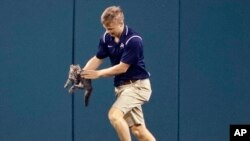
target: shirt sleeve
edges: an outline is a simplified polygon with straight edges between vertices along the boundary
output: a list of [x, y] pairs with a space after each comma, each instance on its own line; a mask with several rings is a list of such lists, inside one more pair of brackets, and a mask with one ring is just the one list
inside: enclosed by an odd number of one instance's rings
[[106, 45], [102, 39], [100, 39], [98, 47], [98, 52], [97, 50], [96, 57], [99, 59], [103, 59], [107, 57], [108, 56], [108, 52], [106, 48]]
[[140, 55], [142, 52], [142, 48], [143, 48], [142, 44], [142, 40], [140, 38], [136, 37], [135, 37], [130, 40], [129, 40], [128, 44], [124, 47], [124, 51], [121, 58], [121, 62], [132, 65], [133, 64], [137, 63], [139, 59]]

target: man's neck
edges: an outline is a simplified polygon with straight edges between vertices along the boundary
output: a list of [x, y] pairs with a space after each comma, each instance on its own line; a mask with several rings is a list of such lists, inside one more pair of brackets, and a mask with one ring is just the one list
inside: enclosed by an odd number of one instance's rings
[[120, 32], [118, 33], [120, 33], [116, 38], [115, 36], [115, 41], [117, 44], [120, 40], [120, 38], [123, 32], [125, 25], [123, 24], [120, 28]]

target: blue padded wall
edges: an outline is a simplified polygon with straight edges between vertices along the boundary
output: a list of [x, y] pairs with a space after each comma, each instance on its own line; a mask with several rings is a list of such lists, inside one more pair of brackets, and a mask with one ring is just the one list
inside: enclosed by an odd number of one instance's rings
[[229, 124], [250, 124], [250, 84], [249, 86], [250, 78], [250, 65], [249, 61], [250, 57], [250, 53], [249, 26], [250, 22], [249, 9], [250, 3], [246, 1], [222, 0], [205, 0], [201, 1], [197, 0], [190, 1], [186, 0], [182, 0], [181, 5], [181, 20], [180, 61], [180, 141], [200, 140], [205, 141], [229, 141]]
[[[99, 39], [105, 31], [100, 22], [100, 16], [105, 8], [112, 5], [119, 5], [123, 8], [125, 15], [125, 20], [127, 25], [133, 28], [143, 36], [144, 46], [146, 65], [151, 74], [152, 87], [153, 91], [151, 101], [145, 105], [144, 109], [147, 125], [158, 140], [176, 140], [177, 132], [177, 75], [178, 29], [178, 1], [169, 0], [158, 2], [153, 0], [143, 3], [137, 0], [129, 1], [77, 1], [76, 14], [77, 23], [76, 26], [76, 63], [83, 64], [96, 53]], [[114, 94], [112, 78], [101, 78], [103, 79], [93, 81], [95, 89], [91, 100], [91, 104], [89, 108], [84, 108], [82, 102], [82, 95], [80, 94], [76, 95], [75, 127], [76, 131], [75, 136], [76, 141], [87, 139], [90, 141], [102, 140], [104, 138], [109, 141], [114, 140], [118, 140], [114, 130], [111, 126], [108, 120], [107, 113], [115, 98]], [[109, 66], [109, 59], [108, 58], [102, 68]]]
[[[100, 22], [100, 15], [105, 8], [111, 5], [120, 5], [124, 10], [126, 23], [143, 35], [146, 65], [151, 74], [153, 93], [151, 101], [144, 106], [145, 119], [148, 127], [159, 141], [169, 140], [174, 141], [225, 141], [229, 140], [229, 124], [249, 124], [250, 90], [250, 53], [249, 26], [250, 22], [249, 9], [250, 3], [246, 1], [224, 0], [151, 0], [144, 2], [137, 0], [123, 0], [98, 1], [76, 0], [75, 23], [75, 41], [74, 62], [83, 66], [89, 58], [95, 54], [99, 39], [102, 35], [104, 30]], [[94, 89], [89, 108], [85, 108], [83, 102], [82, 91], [77, 91], [73, 97], [63, 88], [68, 72], [68, 68], [72, 61], [72, 46], [73, 0], [25, 0], [21, 1], [15, 0], [8, 1], [4, 0], [0, 5], [0, 96], [0, 141], [95, 141], [99, 140], [110, 141], [118, 140], [114, 130], [109, 123], [107, 116], [108, 111], [114, 100], [114, 95], [112, 83], [112, 78], [103, 78], [93, 81]], [[101, 68], [108, 67], [110, 63], [107, 59]]]
[[15, 0], [9, 1], [1, 1], [0, 8], [0, 64], [1, 68], [0, 79], [0, 140], [3, 141], [67, 141], [71, 140], [71, 102], [70, 98], [65, 92], [63, 86], [67, 76], [67, 68], [70, 63], [71, 55], [72, 13], [72, 2], [59, 0], [55, 1], [45, 0], [25, 0], [23, 1]]

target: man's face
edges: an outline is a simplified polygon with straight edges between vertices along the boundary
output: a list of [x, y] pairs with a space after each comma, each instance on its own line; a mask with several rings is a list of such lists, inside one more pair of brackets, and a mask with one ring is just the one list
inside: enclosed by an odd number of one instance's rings
[[103, 24], [103, 25], [107, 32], [108, 33], [112, 36], [114, 37], [118, 37], [119, 38], [123, 30], [122, 28], [122, 24], [114, 22], [112, 22], [108, 24]]

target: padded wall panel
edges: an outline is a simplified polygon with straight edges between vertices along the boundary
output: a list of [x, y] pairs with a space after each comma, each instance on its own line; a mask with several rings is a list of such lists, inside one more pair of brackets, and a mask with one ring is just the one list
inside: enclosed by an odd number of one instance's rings
[[198, 140], [207, 141], [224, 141], [229, 140], [229, 124], [249, 124], [250, 91], [249, 86], [250, 79], [249, 74], [250, 70], [249, 55], [250, 51], [249, 46], [250, 45], [249, 38], [249, 2], [245, 1], [223, 0], [217, 0], [213, 1], [209, 0], [202, 1], [196, 0], [191, 1], [187, 0], [181, 0], [181, 41], [180, 88], [180, 141]]
[[69, 96], [63, 86], [67, 76], [68, 66], [70, 63], [71, 55], [72, 3], [69, 1], [63, 1], [59, 0], [55, 1], [45, 0], [41, 1], [37, 0], [25, 0], [23, 1], [15, 0], [9, 1], [1, 1], [0, 10], [0, 67], [1, 65], [0, 75], [0, 141], [7, 141], [67, 141], [71, 140], [71, 101]]
[[[130, 26], [139, 32], [143, 36], [146, 65], [151, 74], [153, 93], [151, 101], [144, 106], [145, 117], [149, 128], [151, 130], [158, 140], [176, 140], [177, 132], [177, 60], [178, 28], [178, 5], [177, 1], [170, 0], [164, 1], [151, 1], [143, 2], [136, 0], [130, 0], [128, 1], [77, 1], [77, 12], [76, 15], [77, 19], [76, 34], [76, 62], [83, 65], [91, 56], [95, 54], [99, 40], [104, 32], [104, 30], [100, 22], [100, 15], [105, 8], [112, 5], [120, 5], [123, 9], [125, 13], [125, 19], [128, 26]], [[76, 141], [88, 139], [88, 141], [105, 140], [113, 141], [117, 140], [117, 137], [107, 118], [108, 111], [114, 100], [114, 95], [112, 83], [112, 78], [104, 78], [93, 81], [95, 89], [91, 100], [91, 104], [89, 108], [84, 108], [82, 102], [82, 96], [79, 92], [75, 101], [76, 115], [75, 119]], [[107, 59], [103, 67], [109, 66], [109, 60]]]

